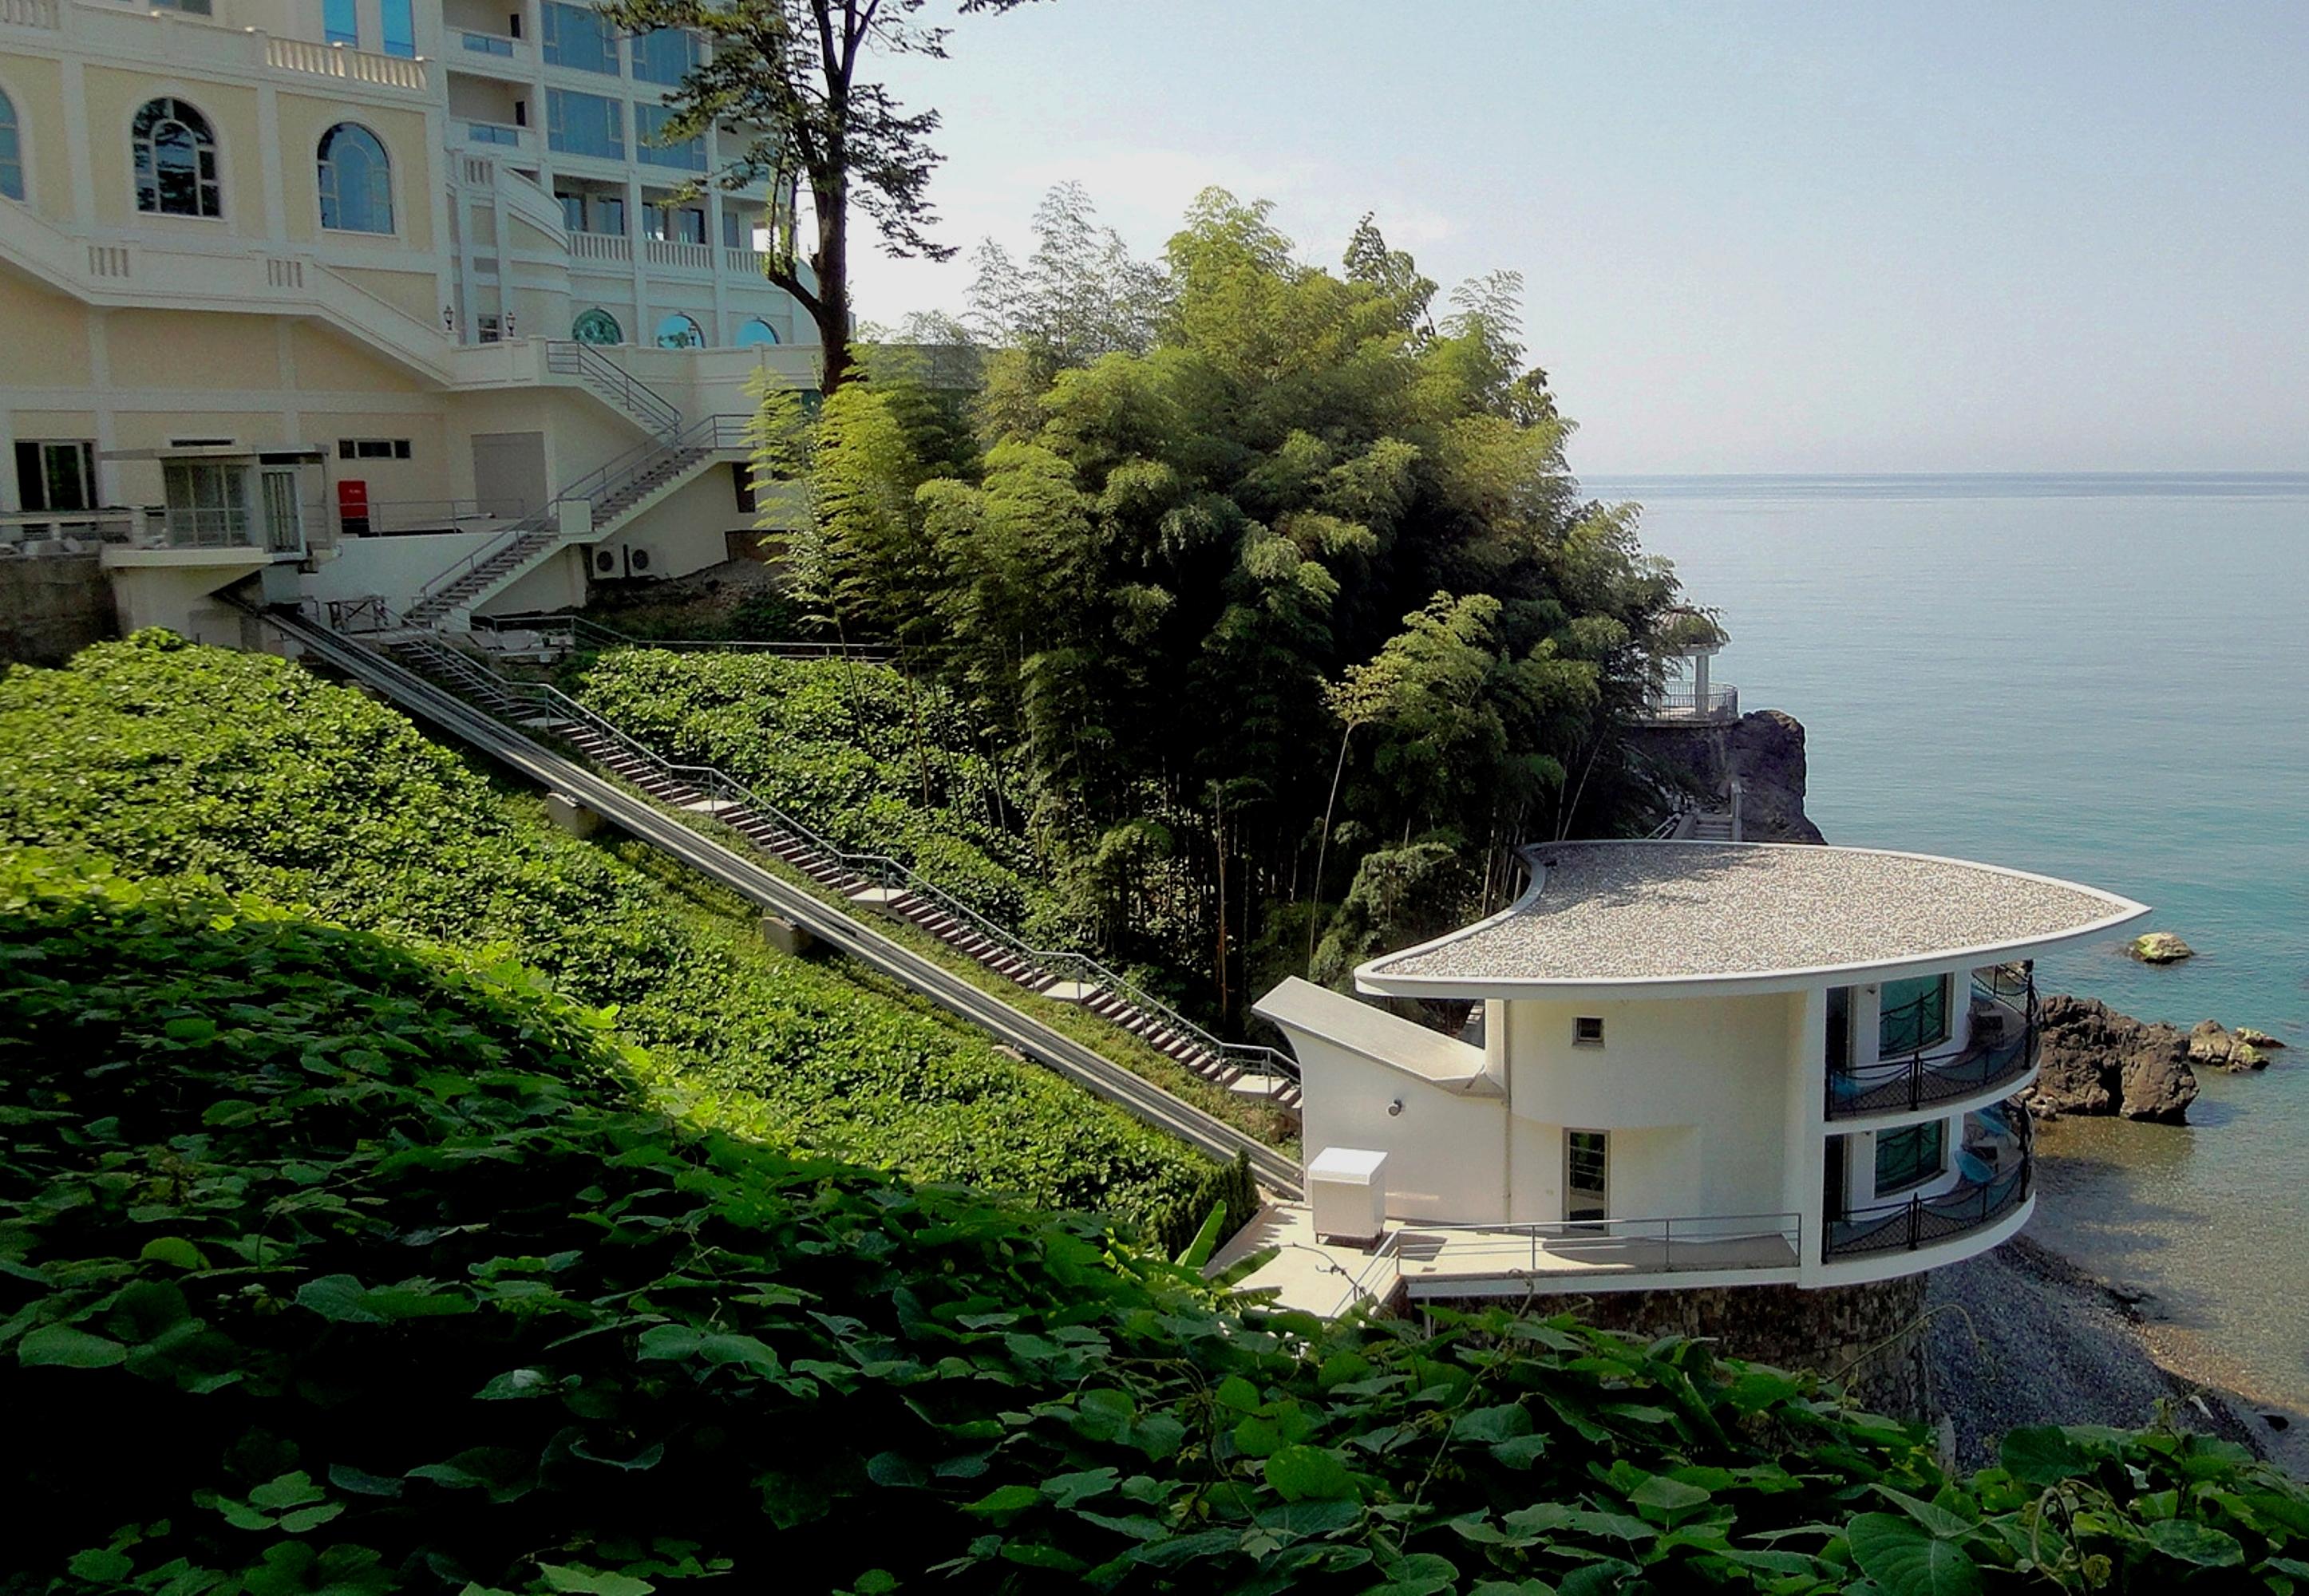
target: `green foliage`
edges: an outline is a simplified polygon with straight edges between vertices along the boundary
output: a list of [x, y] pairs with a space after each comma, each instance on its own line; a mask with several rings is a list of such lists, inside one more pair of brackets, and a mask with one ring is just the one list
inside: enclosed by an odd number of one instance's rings
[[[599, 849], [553, 833], [530, 806], [507, 800], [393, 712], [268, 656], [194, 648], [150, 634], [84, 651], [65, 670], [14, 670], [0, 682], [0, 850], [28, 846], [91, 855], [135, 877], [191, 876], [346, 924], [471, 948], [508, 950], [579, 1002], [615, 1009], [622, 1033], [648, 1048], [652, 1082], [687, 1114], [765, 1141], [1020, 1195], [1038, 1203], [1098, 1210], [1148, 1227], [1173, 1248], [1184, 1245], [1212, 1203], [1236, 1193], [1238, 1177], [1042, 1070], [1003, 1057], [973, 1032], [856, 986], [827, 968], [777, 955], [752, 935], [749, 920], [720, 914]], [[869, 788], [873, 778], [853, 760], [825, 779]]]
[[531, 972], [163, 886], [18, 870], [0, 885], [0, 1410], [13, 1420], [0, 1481], [13, 1512], [0, 1591], [593, 1592], [633, 1596], [708, 1578], [793, 1591], [1479, 1592], [1710, 1590], [1913, 1596], [1983, 1589], [2294, 1591], [2309, 1573], [2309, 1495], [2234, 1448], [2172, 1431], [2016, 1431], [1999, 1467], [1963, 1482], [1942, 1476], [1925, 1430], [1842, 1410], [1811, 1380], [1717, 1358], [1706, 1343], [1632, 1339], [1509, 1311], [1338, 1324], [1215, 1300], [1208, 1286], [1085, 1220], [776, 1152], [650, 1112], [630, 1078], [647, 1061]]
[[[1211, 190], [1198, 200], [1159, 267], [1132, 261], [1068, 188], [1037, 212], [1038, 250], [1024, 267], [994, 250], [982, 258], [973, 320], [994, 341], [979, 409], [983, 455], [943, 468], [894, 424], [898, 389], [830, 414], [817, 447], [815, 539], [841, 634], [894, 643], [1022, 758], [1023, 814], [1079, 919], [1111, 957], [1168, 968], [1173, 988], [1226, 1023], [1240, 1021], [1247, 948], [1279, 946], [1276, 917], [1326, 916], [1325, 881], [1351, 882], [1366, 851], [1442, 836], [1461, 857], [1462, 913], [1495, 901], [1509, 882], [1509, 849], [1572, 824], [1616, 719], [1659, 677], [1654, 619], [1678, 594], [1672, 573], [1635, 544], [1633, 511], [1583, 503], [1562, 458], [1569, 427], [1524, 355], [1511, 273], [1463, 284], [1438, 324], [1432, 284], [1365, 219], [1339, 275], [1301, 264], [1263, 206]], [[1158, 827], [1167, 849], [1120, 870], [1099, 867], [1119, 831]]]

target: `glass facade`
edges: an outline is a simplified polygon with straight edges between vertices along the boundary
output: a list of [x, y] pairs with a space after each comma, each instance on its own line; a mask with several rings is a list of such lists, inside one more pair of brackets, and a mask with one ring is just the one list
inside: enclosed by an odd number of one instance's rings
[[416, 55], [413, 10], [413, 0], [381, 0], [382, 47], [384, 54], [403, 57], [412, 57]]
[[1945, 974], [1885, 982], [1881, 990], [1879, 1056], [1890, 1057], [1916, 1052], [1945, 1040], [1950, 1035], [1949, 979]]
[[560, 0], [545, 0], [542, 8], [542, 53], [547, 64], [613, 76], [620, 73], [616, 38], [604, 19], [590, 6], [563, 4]]
[[319, 187], [321, 224], [324, 229], [384, 234], [393, 232], [389, 160], [381, 142], [366, 127], [348, 123], [336, 125], [324, 134], [319, 145]]
[[700, 57], [696, 36], [679, 29], [662, 29], [632, 38], [632, 76], [637, 80], [665, 85], [678, 85]]
[[671, 112], [664, 106], [636, 102], [634, 107], [636, 158], [643, 163], [702, 172], [705, 167], [705, 142], [702, 135], [666, 146], [652, 142], [671, 119]]
[[1878, 1134], [1875, 1144], [1875, 1193], [1880, 1198], [1923, 1184], [1939, 1175], [1944, 1168], [1947, 1126], [1943, 1120]]
[[0, 91], [0, 194], [21, 202], [26, 196], [19, 123], [13, 104], [4, 91]]
[[151, 100], [141, 108], [133, 125], [133, 148], [137, 209], [144, 212], [209, 218], [222, 216], [216, 146], [207, 120], [195, 109], [171, 98]]
[[625, 149], [621, 101], [605, 97], [556, 88], [547, 90], [549, 147], [557, 151], [623, 160]]

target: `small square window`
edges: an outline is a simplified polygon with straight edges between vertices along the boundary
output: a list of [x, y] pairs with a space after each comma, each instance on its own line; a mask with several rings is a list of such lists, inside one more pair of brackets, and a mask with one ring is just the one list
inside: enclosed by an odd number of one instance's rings
[[1602, 1017], [1579, 1017], [1575, 1019], [1573, 1043], [1578, 1047], [1601, 1048], [1604, 1045], [1604, 1026]]

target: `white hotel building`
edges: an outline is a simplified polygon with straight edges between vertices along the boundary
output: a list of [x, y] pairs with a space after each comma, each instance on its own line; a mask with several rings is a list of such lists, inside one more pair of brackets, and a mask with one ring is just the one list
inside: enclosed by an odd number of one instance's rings
[[719, 162], [722, 134], [668, 149], [649, 142], [697, 43], [680, 32], [620, 38], [587, 6], [535, 0], [0, 0], [0, 559], [101, 549], [125, 625], [164, 623], [216, 641], [238, 641], [238, 621], [210, 595], [261, 571], [268, 597], [346, 602], [369, 597], [453, 625], [477, 610], [558, 606], [582, 599], [588, 579], [674, 574], [722, 560], [757, 519], [740, 471], [750, 380], [816, 385], [815, 330], [796, 302], [765, 280], [757, 245], [777, 195], [765, 187], [679, 200], [678, 188]]
[[1989, 1249], [2025, 1226], [2034, 1207], [2028, 1114], [2006, 1100], [2033, 1081], [2037, 1061], [2033, 956], [2109, 933], [2148, 912], [2142, 905], [2093, 889], [1979, 864], [1851, 848], [1645, 841], [1532, 847], [1530, 889], [1502, 914], [1358, 969], [1360, 989], [1391, 998], [1474, 1003], [1480, 1011], [1462, 1040], [1306, 981], [1286, 980], [1257, 1006], [1287, 1034], [1302, 1065], [1308, 1203], [1276, 1212], [1235, 1249], [1285, 1244], [1262, 1280], [1298, 1304], [1328, 1311], [1361, 1297], [1448, 1299], [1701, 1287], [1860, 1285], [1912, 1274]]

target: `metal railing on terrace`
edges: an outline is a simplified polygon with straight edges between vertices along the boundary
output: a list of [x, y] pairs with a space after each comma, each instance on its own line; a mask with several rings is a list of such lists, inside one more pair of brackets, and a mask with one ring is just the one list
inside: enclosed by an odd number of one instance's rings
[[249, 548], [281, 553], [298, 552], [299, 542], [270, 539], [264, 516], [247, 507], [169, 508], [159, 506], [111, 506], [81, 511], [15, 512], [0, 514], [0, 548], [17, 555], [61, 555], [92, 551], [104, 545], [151, 549]]
[[1997, 966], [1990, 976], [1975, 975], [1970, 1033], [1962, 1046], [1934, 1051], [1921, 1050], [1853, 1068], [1829, 1071], [1826, 1083], [1825, 1116], [1834, 1121], [1916, 1109], [1972, 1096], [2023, 1079], [2037, 1062], [2041, 1015], [2030, 965]]
[[1406, 1221], [1386, 1237], [1346, 1289], [1335, 1317], [1367, 1298], [1385, 1300], [1397, 1277], [1421, 1296], [1449, 1298], [1454, 1287], [1511, 1281], [1535, 1290], [1578, 1290], [1596, 1274], [1658, 1274], [1796, 1269], [1802, 1256], [1802, 1217], [1794, 1212], [1775, 1213], [1545, 1221], [1514, 1224], [1431, 1224]]
[[1940, 1193], [1852, 1210], [1827, 1223], [1822, 1241], [1823, 1262], [1916, 1250], [1990, 1228], [2024, 1206], [2033, 1190], [2033, 1125], [2025, 1109], [2015, 1107], [2002, 1112], [2006, 1134], [1977, 1149], [1967, 1147], [1959, 1153], [1960, 1171], [1966, 1159], [1983, 1164], [1983, 1152], [1994, 1152], [1994, 1163], [1984, 1165], [1987, 1173], [1963, 1175], [1956, 1186]]
[[1740, 717], [1738, 693], [1736, 686], [1711, 686], [1703, 694], [1689, 688], [1665, 691], [1651, 697], [1638, 716], [1641, 721], [1658, 724], [1708, 724], [1737, 720]]
[[643, 638], [626, 634], [580, 615], [566, 613], [526, 612], [472, 618], [476, 632], [533, 634], [539, 646], [566, 653], [581, 648], [654, 650], [681, 652], [745, 652], [805, 660], [845, 659], [865, 663], [886, 664], [897, 657], [888, 651], [835, 642]]

